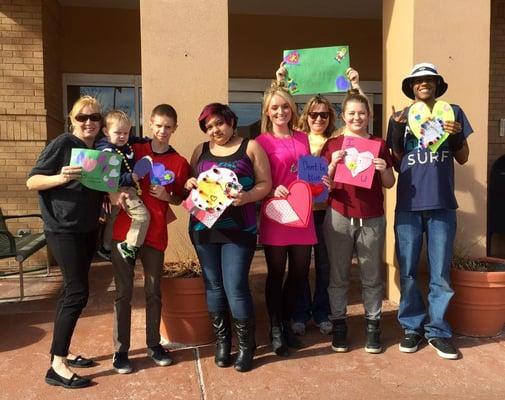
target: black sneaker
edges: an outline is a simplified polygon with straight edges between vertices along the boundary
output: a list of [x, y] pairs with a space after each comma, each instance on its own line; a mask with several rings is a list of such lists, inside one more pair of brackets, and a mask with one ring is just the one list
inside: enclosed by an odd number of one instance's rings
[[173, 361], [171, 357], [169, 356], [169, 352], [162, 347], [161, 345], [158, 345], [153, 347], [149, 347], [147, 351], [147, 355], [159, 366], [166, 366], [171, 365]]
[[125, 242], [121, 242], [117, 244], [117, 248], [119, 252], [119, 253], [124, 260], [131, 265], [134, 265], [137, 256], [138, 248], [136, 247], [130, 246]]
[[132, 368], [129, 360], [127, 352], [116, 352], [113, 356], [113, 366], [116, 372], [120, 374], [127, 374], [132, 372]]
[[435, 348], [439, 356], [445, 359], [457, 359], [459, 356], [457, 349], [445, 338], [432, 338], [427, 341], [431, 347]]
[[424, 338], [420, 335], [416, 333], [407, 333], [404, 337], [399, 345], [399, 349], [401, 352], [408, 353], [412, 353], [417, 351], [419, 345], [423, 339]]
[[365, 347], [365, 351], [368, 353], [377, 354], [382, 352], [382, 348], [380, 340], [381, 331], [379, 327], [379, 320], [367, 320], [366, 331], [367, 338]]
[[347, 352], [349, 349], [346, 338], [347, 338], [347, 328], [346, 324], [345, 319], [339, 319], [333, 321], [333, 330], [332, 335], [333, 335], [331, 347], [334, 352]]
[[111, 250], [106, 249], [104, 246], [101, 246], [97, 251], [97, 255], [101, 257], [103, 259], [107, 261], [111, 261]]

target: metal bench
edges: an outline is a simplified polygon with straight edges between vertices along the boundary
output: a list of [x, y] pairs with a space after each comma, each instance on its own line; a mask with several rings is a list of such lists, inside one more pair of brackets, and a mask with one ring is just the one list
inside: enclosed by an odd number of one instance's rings
[[0, 207], [0, 259], [14, 257], [19, 264], [20, 301], [24, 296], [23, 266], [23, 262], [36, 252], [46, 245], [46, 239], [44, 233], [36, 233], [19, 236], [13, 235], [8, 229], [6, 222], [9, 219], [19, 219], [36, 217], [41, 218], [41, 214], [9, 215], [4, 215]]

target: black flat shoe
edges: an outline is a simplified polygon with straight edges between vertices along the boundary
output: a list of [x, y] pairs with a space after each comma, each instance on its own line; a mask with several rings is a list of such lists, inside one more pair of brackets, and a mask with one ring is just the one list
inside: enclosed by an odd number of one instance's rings
[[45, 380], [47, 384], [55, 386], [60, 386], [69, 389], [73, 389], [82, 388], [86, 387], [90, 385], [91, 381], [90, 379], [81, 377], [74, 373], [70, 379], [65, 378], [59, 375], [54, 371], [52, 367], [46, 373]]
[[78, 355], [74, 360], [67, 359], [67, 365], [72, 367], [79, 368], [87, 368], [91, 367], [95, 365], [94, 361], [91, 359], [85, 358], [80, 355]]

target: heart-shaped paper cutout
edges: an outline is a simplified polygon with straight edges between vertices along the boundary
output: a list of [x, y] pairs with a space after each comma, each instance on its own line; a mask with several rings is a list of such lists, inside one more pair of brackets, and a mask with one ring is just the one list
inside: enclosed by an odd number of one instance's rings
[[293, 181], [288, 188], [289, 192], [288, 196], [284, 198], [269, 198], [264, 204], [264, 212], [265, 216], [274, 221], [287, 226], [298, 227], [305, 227], [308, 225], [312, 211], [312, 193], [309, 184], [301, 180]]
[[357, 176], [360, 173], [368, 169], [372, 164], [374, 156], [370, 151], [360, 152], [355, 148], [346, 148], [346, 154], [344, 158], [344, 163], [351, 173], [353, 177]]
[[141, 179], [151, 172], [152, 166], [153, 166], [152, 159], [150, 156], [145, 156], [140, 159], [141, 160], [136, 161], [136, 162], [133, 169], [133, 173], [134, 173]]
[[153, 163], [150, 173], [151, 184], [156, 185], [163, 185], [161, 186], [167, 185], [171, 183], [175, 180], [175, 173], [170, 170], [166, 170], [164, 165], [160, 163]]
[[313, 197], [318, 197], [325, 189], [325, 188], [324, 184], [320, 183], [317, 184], [313, 183], [309, 183]]
[[107, 158], [106, 154], [102, 153], [98, 158], [98, 163], [99, 165], [103, 165], [106, 164]]
[[117, 155], [113, 154], [110, 158], [109, 160], [109, 164], [115, 166], [115, 165], [119, 165], [121, 161]]
[[82, 164], [82, 167], [85, 171], [90, 172], [94, 170], [97, 164], [97, 160], [85, 157]]
[[[442, 133], [435, 124], [443, 125], [443, 122], [448, 121], [454, 121], [455, 117], [454, 112], [450, 104], [444, 101], [438, 100], [431, 111], [425, 102], [419, 101], [415, 103], [410, 107], [408, 117], [408, 124], [411, 131], [419, 140], [420, 147], [429, 147], [432, 152], [436, 152], [438, 149], [448, 137], [448, 133], [442, 130]], [[432, 121], [437, 121], [436, 123]]]

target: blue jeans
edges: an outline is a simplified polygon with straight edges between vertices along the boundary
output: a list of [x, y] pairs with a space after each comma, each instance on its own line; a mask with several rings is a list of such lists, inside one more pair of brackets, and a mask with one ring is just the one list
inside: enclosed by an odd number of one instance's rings
[[255, 249], [250, 246], [242, 245], [231, 243], [206, 243], [204, 244], [195, 244], [195, 248], [203, 271], [203, 277], [205, 282], [207, 303], [209, 312], [224, 312], [230, 309], [233, 318], [238, 319], [248, 319], [253, 317], [253, 303], [249, 285], [248, 276]]
[[[405, 212], [397, 211], [395, 217], [396, 254], [400, 269], [401, 296], [398, 317], [400, 324], [406, 333], [413, 333], [424, 334], [427, 339], [436, 337], [445, 338], [450, 338], [452, 334], [450, 326], [444, 318], [450, 300], [454, 293], [450, 285], [450, 271], [456, 227], [456, 210], [438, 209], [435, 210]], [[424, 232], [426, 234], [428, 265], [430, 275], [427, 311], [417, 281], [418, 267]]]
[[330, 268], [327, 250], [323, 232], [323, 224], [326, 210], [317, 210], [313, 213], [318, 244], [313, 246], [314, 251], [315, 273], [315, 287], [313, 300], [311, 302], [311, 291], [308, 279], [297, 298], [292, 319], [296, 322], [300, 322], [307, 323], [312, 316], [315, 323], [319, 324], [326, 321], [329, 321], [328, 317], [331, 312], [328, 293], [329, 275]]

